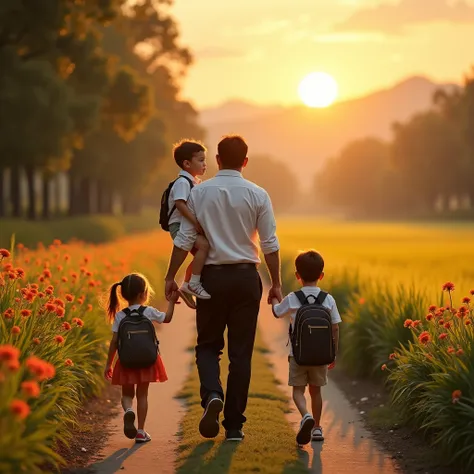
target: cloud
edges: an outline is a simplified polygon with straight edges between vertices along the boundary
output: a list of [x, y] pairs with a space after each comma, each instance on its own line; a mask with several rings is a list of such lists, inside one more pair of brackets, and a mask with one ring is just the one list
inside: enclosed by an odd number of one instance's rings
[[244, 56], [244, 52], [235, 49], [217, 46], [208, 46], [195, 51], [195, 55], [200, 59], [231, 59]]
[[375, 7], [360, 9], [344, 21], [336, 25], [334, 29], [337, 31], [375, 31], [392, 34], [398, 34], [402, 33], [405, 27], [410, 25], [423, 24], [437, 22], [466, 23], [474, 22], [474, 7], [464, 0], [401, 0], [395, 4], [390, 4], [385, 2]]

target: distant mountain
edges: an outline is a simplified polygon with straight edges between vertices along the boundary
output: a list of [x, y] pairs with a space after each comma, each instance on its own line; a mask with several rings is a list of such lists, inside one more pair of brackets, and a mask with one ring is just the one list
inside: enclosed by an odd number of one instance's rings
[[238, 133], [243, 135], [249, 143], [249, 155], [266, 154], [291, 163], [303, 184], [308, 185], [312, 181], [314, 174], [325, 160], [336, 153], [350, 141], [370, 136], [388, 139], [391, 135], [391, 126], [394, 122], [406, 120], [414, 114], [428, 109], [431, 105], [434, 92], [439, 88], [448, 89], [459, 87], [453, 84], [437, 84], [424, 77], [413, 77], [397, 84], [392, 88], [379, 91], [361, 98], [337, 103], [327, 109], [310, 109], [303, 106], [283, 107], [260, 106], [256, 104], [234, 101], [201, 112], [201, 123], [208, 130], [207, 143], [214, 148], [221, 136], [228, 133]]

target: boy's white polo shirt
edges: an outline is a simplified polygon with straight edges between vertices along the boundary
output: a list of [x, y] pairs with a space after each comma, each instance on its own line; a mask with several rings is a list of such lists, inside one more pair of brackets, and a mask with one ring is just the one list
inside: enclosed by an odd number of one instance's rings
[[[287, 295], [281, 302], [273, 307], [273, 310], [276, 317], [281, 318], [289, 315], [291, 319], [290, 318], [292, 326], [294, 323], [297, 310], [302, 306], [298, 298], [294, 292]], [[337, 307], [336, 302], [332, 295], [328, 294], [323, 302], [323, 306], [330, 310], [332, 324], [338, 324], [342, 322], [342, 320]], [[322, 290], [318, 287], [312, 287], [306, 286], [301, 288], [306, 297], [310, 295], [317, 297]], [[291, 357], [293, 354], [291, 344], [289, 344], [290, 352]]]
[[[188, 201], [191, 190], [191, 186], [186, 178], [190, 179], [196, 186], [201, 181], [194, 177], [189, 173], [187, 171], [181, 170], [176, 181], [173, 186], [170, 193], [169, 198], [168, 207], [170, 210], [175, 206], [175, 202], [179, 200]], [[171, 215], [169, 220], [169, 224], [177, 223], [181, 223], [182, 219], [182, 216], [176, 208]]]

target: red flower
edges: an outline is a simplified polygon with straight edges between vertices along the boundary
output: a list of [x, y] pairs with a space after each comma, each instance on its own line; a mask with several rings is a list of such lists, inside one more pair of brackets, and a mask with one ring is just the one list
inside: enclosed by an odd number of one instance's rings
[[71, 275], [71, 276], [73, 279], [77, 279], [78, 276], [76, 272], [72, 272]]
[[56, 298], [54, 301], [55, 304], [64, 308], [65, 306], [65, 305], [64, 301], [59, 298]]
[[12, 308], [8, 308], [4, 313], [4, 317], [7, 319], [12, 319], [14, 316], [14, 310]]
[[391, 355], [390, 353], [389, 359], [392, 360], [396, 359], [397, 355], [396, 353], [392, 353]]
[[24, 317], [29, 317], [31, 315], [32, 311], [27, 309], [22, 309], [21, 311], [21, 315]]
[[13, 361], [9, 361], [7, 364], [8, 369], [12, 372], [14, 372], [18, 371], [20, 367], [20, 363], [19, 360], [11, 360]]
[[23, 391], [26, 396], [33, 398], [37, 398], [40, 394], [40, 388], [37, 382], [35, 381], [26, 381], [21, 384], [21, 386]]
[[472, 324], [471, 320], [467, 319], [465, 322], [465, 325], [468, 326]]
[[464, 354], [463, 348], [462, 350], [461, 348], [457, 350], [456, 355], [459, 356], [460, 356]]
[[9, 258], [11, 254], [10, 253], [7, 249], [2, 248], [1, 250], [0, 248], [0, 256], [3, 258], [1, 259], [5, 258]]
[[70, 259], [70, 257], [67, 253], [65, 256], [64, 254], [64, 259], [65, 261], [69, 261]]
[[25, 402], [21, 400], [16, 399], [11, 402], [10, 407], [10, 411], [15, 415], [21, 419], [25, 419], [29, 414], [30, 413], [30, 409], [29, 405]]
[[79, 327], [83, 327], [84, 326], [84, 322], [79, 318], [73, 318], [72, 321], [74, 323]]
[[26, 365], [31, 374], [35, 376], [40, 381], [46, 380], [54, 377], [55, 373], [55, 369], [53, 365], [38, 358], [34, 356], [30, 356], [26, 361]]
[[53, 289], [49, 287], [45, 290], [46, 295], [52, 295], [53, 293]]
[[448, 338], [448, 334], [446, 333], [442, 333], [439, 335], [439, 339], [441, 340], [445, 340], [444, 339]]
[[57, 306], [55, 311], [57, 316], [61, 318], [64, 317], [65, 311], [63, 307], [59, 306]]
[[420, 324], [421, 326], [421, 322], [420, 320], [416, 320], [414, 321], [413, 322], [412, 327], [415, 328], [419, 326]]
[[462, 393], [461, 390], [454, 390], [452, 393], [452, 403], [458, 403], [461, 397], [462, 397]]
[[381, 370], [384, 371], [387, 369], [387, 365], [385, 364], [384, 363], [381, 367]]
[[39, 286], [35, 283], [31, 284], [30, 283], [30, 288], [33, 289], [38, 290]]
[[457, 316], [461, 318], [463, 318], [469, 311], [467, 307], [466, 306], [462, 306], [458, 309], [457, 314]]
[[87, 311], [90, 312], [94, 309], [93, 308], [92, 304], [88, 304], [87, 307]]
[[474, 289], [471, 289], [470, 291], [470, 295], [473, 296], [474, 296]]
[[39, 292], [38, 295], [38, 297], [42, 299], [43, 298], [45, 297], [45, 293], [41, 292]]
[[91, 280], [88, 282], [89, 287], [91, 287], [91, 288], [96, 286], [96, 285], [95, 281]]
[[39, 345], [41, 342], [39, 338], [35, 338], [34, 337], [33, 342], [35, 345]]
[[46, 310], [49, 312], [55, 312], [57, 307], [55, 307], [57, 306], [51, 303], [47, 303], [45, 306]]
[[404, 327], [406, 328], [410, 328], [413, 327], [413, 320], [409, 319], [406, 319], [404, 323]]
[[423, 331], [419, 336], [419, 342], [426, 345], [427, 344], [431, 341], [431, 337], [428, 331]]
[[0, 348], [0, 361], [9, 361], [16, 360], [19, 358], [20, 354], [20, 350], [15, 347], [11, 345], [1, 345]]
[[55, 341], [58, 345], [64, 343], [65, 340], [63, 336], [59, 335], [56, 335], [54, 338]]
[[61, 278], [61, 280], [64, 284], [65, 283], [68, 281], [68, 278], [64, 276]]
[[65, 361], [65, 365], [70, 367], [74, 366], [74, 364], [72, 360], [70, 359], [66, 359]]
[[455, 349], [451, 346], [449, 346], [447, 350], [448, 354], [451, 354], [455, 352]]
[[431, 313], [428, 313], [426, 316], [426, 320], [429, 321], [431, 321], [434, 317], [435, 316]]
[[62, 325], [63, 329], [67, 331], [71, 330], [71, 326], [68, 322], [64, 322]]
[[16, 335], [21, 333], [21, 331], [20, 327], [16, 326], [13, 326], [11, 332], [12, 334]]
[[15, 271], [17, 275], [18, 278], [23, 278], [25, 275], [25, 271], [21, 268], [17, 268]]
[[439, 325], [444, 325], [445, 322], [444, 319], [441, 319], [438, 321]]
[[70, 294], [66, 294], [65, 297], [65, 299], [69, 302], [73, 302], [74, 300], [74, 296]]
[[445, 291], [450, 292], [454, 291], [455, 287], [454, 283], [451, 282], [447, 282], [442, 286], [442, 290]]
[[470, 298], [466, 296], [466, 297], [463, 298], [462, 301], [463, 304], [469, 304], [471, 300]]
[[51, 278], [52, 275], [50, 270], [47, 268], [46, 267], [43, 271], [43, 276], [46, 278]]
[[8, 274], [8, 278], [11, 280], [15, 280], [17, 278], [17, 274], [15, 272], [11, 271]]
[[451, 329], [451, 324], [450, 322], [446, 322], [444, 325], [444, 328], [448, 330]]
[[429, 307], [429, 311], [433, 313], [437, 310], [437, 306], [435, 305], [430, 305]]

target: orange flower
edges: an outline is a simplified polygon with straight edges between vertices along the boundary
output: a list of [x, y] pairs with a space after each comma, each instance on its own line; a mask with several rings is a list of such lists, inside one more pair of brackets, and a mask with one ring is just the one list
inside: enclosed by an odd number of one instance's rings
[[8, 274], [8, 278], [11, 280], [15, 280], [17, 278], [17, 274], [15, 272], [11, 271]]
[[464, 353], [463, 348], [462, 350], [461, 348], [457, 350], [456, 355], [459, 356], [464, 355]]
[[53, 365], [34, 356], [30, 356], [26, 361], [26, 365], [31, 374], [35, 376], [40, 381], [46, 380], [54, 377], [55, 373], [55, 369]]
[[30, 288], [33, 289], [38, 290], [39, 286], [35, 283], [31, 284], [30, 283]]
[[430, 305], [429, 308], [429, 312], [434, 313], [437, 309], [436, 305]]
[[442, 333], [439, 335], [439, 339], [441, 340], [445, 340], [444, 339], [448, 338], [448, 334], [446, 333]]
[[461, 397], [462, 397], [462, 393], [461, 390], [454, 390], [452, 393], [452, 403], [458, 403]]
[[404, 323], [404, 327], [407, 328], [411, 328], [413, 325], [413, 320], [409, 319], [406, 319]]
[[14, 310], [12, 308], [8, 308], [4, 313], [4, 317], [7, 319], [12, 319], [14, 316]]
[[84, 326], [84, 322], [79, 318], [73, 318], [72, 321], [74, 323], [79, 327], [83, 327]]
[[472, 324], [471, 320], [467, 319], [465, 322], [465, 325], [468, 326]]
[[70, 294], [66, 294], [65, 297], [65, 299], [69, 302], [73, 302], [74, 300], [74, 296]]
[[426, 316], [426, 320], [429, 321], [431, 321], [434, 317], [435, 316], [431, 313], [428, 313]]
[[390, 353], [389, 359], [392, 360], [396, 359], [397, 355], [396, 353], [392, 353], [391, 355]]
[[65, 283], [68, 281], [68, 278], [64, 276], [61, 278], [61, 280], [64, 284]]
[[43, 298], [45, 297], [45, 293], [41, 292], [39, 292], [38, 295], [38, 297], [42, 299]]
[[90, 312], [94, 309], [93, 308], [92, 304], [88, 304], [87, 307], [87, 311]]
[[50, 287], [46, 288], [45, 291], [46, 295], [52, 295], [53, 293], [53, 289]]
[[25, 276], [25, 271], [21, 268], [17, 268], [15, 271], [17, 275], [17, 277], [21, 279], [22, 278]]
[[35, 381], [26, 381], [21, 384], [21, 386], [24, 394], [29, 397], [33, 398], [37, 398], [40, 394], [40, 388], [37, 382]]
[[55, 304], [64, 308], [65, 306], [65, 305], [64, 301], [59, 298], [56, 298], [54, 301]]
[[43, 276], [46, 278], [51, 278], [52, 276], [51, 271], [47, 268], [46, 267], [43, 271]]
[[457, 316], [461, 318], [462, 318], [468, 314], [469, 310], [466, 306], [462, 306], [458, 309], [457, 314]]
[[71, 276], [73, 279], [77, 279], [78, 277], [77, 273], [76, 272], [72, 272], [71, 275]]
[[381, 370], [384, 371], [387, 369], [387, 365], [385, 364], [384, 363], [381, 367]]
[[465, 304], [469, 304], [471, 300], [469, 297], [465, 297], [462, 299], [462, 303]]
[[448, 354], [451, 354], [455, 352], [455, 349], [451, 346], [449, 346], [447, 350]]
[[419, 326], [420, 324], [421, 326], [421, 322], [420, 320], [416, 320], [414, 321], [413, 322], [412, 327], [415, 328]]
[[95, 281], [91, 280], [88, 282], [89, 287], [93, 288], [93, 287], [97, 286], [96, 285]]
[[3, 258], [1, 259], [5, 258], [9, 258], [10, 256], [10, 252], [6, 249], [2, 248], [1, 250], [0, 248], [0, 256]]
[[65, 256], [64, 254], [64, 259], [65, 261], [69, 261], [70, 259], [70, 255], [66, 254]]
[[444, 319], [440, 319], [438, 322], [439, 325], [444, 325], [445, 322]]
[[442, 286], [442, 290], [445, 291], [450, 292], [454, 291], [455, 287], [454, 283], [451, 282], [447, 282]]
[[423, 331], [419, 336], [419, 342], [426, 345], [427, 344], [431, 341], [431, 337], [428, 331]]
[[21, 400], [16, 399], [11, 402], [10, 407], [10, 411], [19, 418], [21, 419], [25, 419], [29, 414], [30, 413], [30, 409], [29, 405], [25, 402]]
[[64, 317], [65, 313], [65, 309], [63, 307], [59, 306], [57, 306], [55, 311], [57, 316], [61, 318]]
[[54, 338], [55, 341], [58, 345], [64, 343], [65, 340], [63, 336], [59, 335], [56, 335]]
[[444, 325], [444, 328], [448, 330], [451, 329], [451, 324], [450, 322], [446, 322]]
[[39, 338], [35, 338], [34, 337], [33, 342], [35, 345], [39, 345], [41, 342]]
[[64, 322], [62, 325], [63, 329], [67, 331], [71, 330], [71, 326], [68, 322]]
[[14, 372], [18, 371], [20, 367], [20, 363], [19, 360], [11, 360], [13, 361], [9, 361], [7, 364], [8, 369], [12, 372]]
[[470, 291], [470, 295], [473, 296], [474, 296], [474, 289], [471, 289]]
[[11, 330], [11, 333], [15, 335], [20, 334], [21, 332], [21, 328], [17, 326], [13, 326]]
[[57, 306], [51, 303], [47, 303], [45, 306], [46, 310], [49, 312], [55, 312], [57, 307], [55, 307]]
[[68, 358], [68, 359], [65, 360], [65, 365], [70, 367], [74, 366], [74, 364], [72, 360]]
[[19, 358], [20, 354], [20, 350], [15, 347], [11, 345], [7, 344], [8, 345], [1, 345], [0, 348], [0, 361], [9, 361], [16, 360]]
[[21, 312], [20, 312], [23, 317], [27, 317], [31, 316], [32, 311], [27, 309], [22, 309]]

